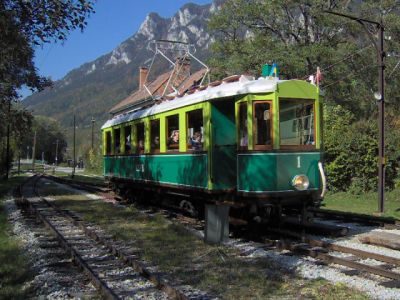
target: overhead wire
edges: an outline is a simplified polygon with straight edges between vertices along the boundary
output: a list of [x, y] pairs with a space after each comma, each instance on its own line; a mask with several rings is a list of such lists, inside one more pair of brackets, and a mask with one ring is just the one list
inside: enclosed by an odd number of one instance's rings
[[341, 78], [342, 79], [337, 80], [326, 85], [322, 85], [323, 88], [326, 88], [332, 85], [340, 82], [353, 76], [358, 75], [355, 73], [357, 73], [363, 70], [370, 68], [377, 67], [377, 65], [366, 65], [350, 73], [346, 76]]
[[[320, 68], [320, 70], [321, 72], [326, 71], [337, 65], [342, 62], [347, 60], [351, 58], [365, 50], [371, 47], [372, 47], [372, 45], [368, 45], [356, 51], [351, 53], [352, 54], [347, 55], [339, 60], [336, 61], [329, 65], [325, 67]], [[301, 79], [304, 79], [308, 78], [311, 74], [305, 76]]]
[[397, 68], [400, 64], [400, 60], [399, 60], [393, 69], [387, 77], [388, 80], [396, 70]]

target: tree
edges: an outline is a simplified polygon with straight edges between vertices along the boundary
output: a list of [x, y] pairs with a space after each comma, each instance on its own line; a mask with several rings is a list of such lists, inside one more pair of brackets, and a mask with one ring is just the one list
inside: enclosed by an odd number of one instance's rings
[[[218, 76], [246, 73], [259, 77], [262, 65], [271, 61], [277, 62], [281, 70], [280, 79], [305, 79], [310, 75], [315, 73], [318, 66], [322, 69], [325, 77], [321, 87], [325, 92], [324, 101], [328, 108], [325, 112], [324, 133], [328, 179], [332, 190], [350, 189], [355, 192], [362, 192], [376, 188], [377, 181], [377, 131], [376, 120], [377, 110], [373, 92], [377, 90], [377, 53], [370, 38], [377, 38], [377, 28], [369, 25], [363, 26], [357, 22], [324, 13], [325, 10], [337, 11], [383, 22], [385, 29], [385, 46], [387, 53], [397, 55], [400, 51], [400, 17], [400, 0], [379, 1], [323, 0], [227, 0], [210, 20], [209, 27], [216, 37], [211, 49], [214, 54], [209, 63]], [[400, 97], [398, 93], [400, 81], [394, 68], [398, 61], [391, 56], [385, 60], [389, 76], [386, 78], [387, 120], [387, 152], [386, 181], [388, 188], [393, 187], [399, 155], [399, 136], [400, 120], [398, 116], [400, 109]]]
[[[322, 85], [326, 92], [326, 98], [349, 109], [361, 118], [369, 118], [375, 111], [375, 105], [370, 88], [377, 90], [376, 52], [370, 41], [364, 28], [358, 23], [324, 13], [324, 9], [355, 14], [378, 19], [383, 18], [386, 35], [392, 38], [386, 42], [389, 51], [399, 51], [400, 23], [397, 12], [400, 7], [399, 1], [391, 0], [380, 2], [369, 0], [358, 2], [346, 0], [299, 0], [227, 0], [209, 21], [209, 29], [217, 36], [212, 46], [213, 57], [209, 62], [218, 76], [249, 73], [259, 77], [262, 65], [270, 61], [277, 62], [281, 70], [280, 78], [289, 79], [293, 78], [306, 79], [310, 75], [315, 73], [318, 66], [323, 69], [325, 79]], [[392, 87], [387, 90], [387, 96], [396, 101], [400, 100], [397, 91], [399, 80], [394, 76], [389, 80]], [[387, 60], [388, 69], [392, 69], [397, 60]], [[367, 29], [375, 34], [376, 29], [371, 27]]]
[[49, 42], [64, 41], [70, 31], [80, 27], [81, 31], [86, 25], [86, 19], [93, 11], [92, 0], [65, 0], [61, 1], [57, 0], [33, 0], [29, 1], [19, 0], [2, 0], [0, 3], [0, 35], [0, 99], [12, 100], [16, 98], [18, 89], [25, 85], [33, 90], [40, 90], [49, 85], [50, 81], [47, 79], [39, 76], [33, 62], [34, 51], [34, 47], [42, 45]]
[[0, 174], [6, 173], [7, 169], [11, 164], [11, 159], [7, 160], [6, 154], [7, 152], [6, 146], [7, 142], [6, 140], [7, 138], [6, 131], [7, 133], [7, 127], [5, 124], [9, 125], [9, 129], [12, 134], [9, 141], [9, 157], [12, 158], [14, 153], [20, 156], [21, 152], [21, 146], [23, 141], [30, 133], [33, 117], [31, 113], [21, 108], [17, 105], [9, 106], [10, 102], [0, 105], [0, 120], [3, 120], [3, 126], [0, 126], [0, 153], [3, 155], [0, 155]]
[[[25, 85], [33, 91], [39, 91], [52, 84], [50, 80], [39, 75], [33, 61], [35, 47], [51, 42], [64, 41], [70, 31], [78, 28], [82, 30], [87, 25], [86, 20], [93, 11], [93, 0], [0, 0], [0, 111], [8, 122], [0, 122], [0, 149], [2, 149], [0, 161], [0, 173], [9, 167], [4, 165], [7, 158], [2, 161], [9, 151], [4, 146], [5, 141], [11, 141], [8, 137], [4, 138], [5, 134], [11, 130], [11, 135], [18, 134], [18, 127], [29, 125], [26, 118], [16, 118], [11, 112], [11, 102], [18, 99], [18, 90]], [[21, 111], [19, 116], [24, 116], [26, 112]], [[25, 121], [25, 125], [20, 124]]]
[[[58, 157], [58, 162], [62, 162], [64, 160], [65, 152], [67, 145], [65, 134], [65, 129], [64, 131], [59, 122], [54, 119], [42, 116], [35, 116], [28, 134], [24, 138], [21, 144], [21, 149], [27, 150], [28, 146], [32, 149], [34, 133], [36, 132], [36, 140], [35, 159], [40, 160], [42, 159], [42, 152], [45, 161], [49, 163], [55, 163], [55, 158]], [[24, 154], [30, 154], [25, 152]]]

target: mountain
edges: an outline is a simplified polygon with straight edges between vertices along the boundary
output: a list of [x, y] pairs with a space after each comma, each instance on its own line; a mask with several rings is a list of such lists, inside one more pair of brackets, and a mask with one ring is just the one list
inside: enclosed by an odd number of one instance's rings
[[[217, 0], [210, 4], [204, 5], [198, 5], [191, 3], [182, 6], [176, 14], [170, 18], [163, 18], [156, 13], [149, 13], [138, 30], [134, 35], [123, 42], [112, 51], [71, 71], [62, 79], [54, 83], [53, 87], [39, 93], [34, 94], [23, 101], [24, 105], [36, 115], [43, 115], [52, 117], [58, 120], [66, 127], [72, 127], [72, 116], [76, 114], [76, 121], [82, 128], [90, 126], [92, 115], [96, 120], [96, 127], [100, 127], [103, 122], [109, 117], [109, 109], [137, 89], [139, 74], [138, 70], [141, 65], [149, 63], [153, 55], [148, 46], [150, 41], [154, 40], [163, 39], [187, 42], [194, 44], [197, 50], [196, 57], [205, 58], [208, 54], [209, 46], [212, 40], [206, 29], [207, 20], [222, 1]], [[153, 76], [166, 72], [167, 64], [160, 64]]]

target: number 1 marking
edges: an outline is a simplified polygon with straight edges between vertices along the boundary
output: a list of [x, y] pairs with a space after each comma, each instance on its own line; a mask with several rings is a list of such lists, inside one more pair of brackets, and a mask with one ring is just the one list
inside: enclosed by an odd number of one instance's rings
[[297, 168], [301, 168], [301, 157], [299, 156], [297, 156]]

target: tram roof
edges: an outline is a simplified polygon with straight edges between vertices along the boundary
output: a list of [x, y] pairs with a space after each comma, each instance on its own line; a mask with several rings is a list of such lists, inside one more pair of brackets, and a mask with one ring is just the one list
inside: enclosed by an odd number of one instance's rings
[[240, 95], [251, 94], [270, 93], [276, 91], [278, 84], [288, 80], [280, 80], [274, 77], [261, 77], [257, 79], [248, 76], [242, 75], [236, 82], [228, 82], [222, 81], [220, 85], [215, 86], [209, 85], [205, 90], [197, 90], [193, 93], [184, 95], [181, 97], [176, 97], [171, 100], [163, 100], [160, 104], [155, 104], [149, 107], [142, 108], [138, 108], [116, 115], [102, 126], [102, 129], [128, 122], [134, 120], [164, 112], [199, 103], [208, 101], [214, 99], [223, 98]]

